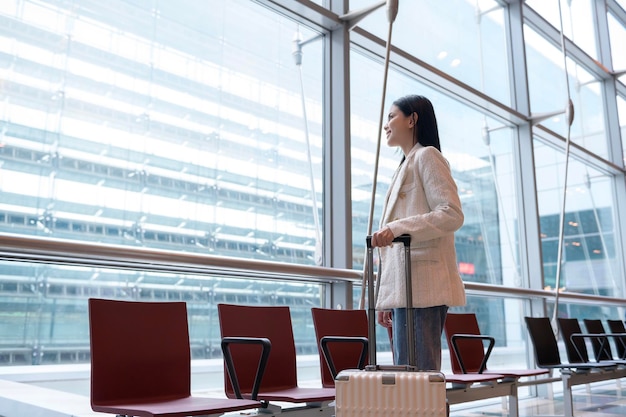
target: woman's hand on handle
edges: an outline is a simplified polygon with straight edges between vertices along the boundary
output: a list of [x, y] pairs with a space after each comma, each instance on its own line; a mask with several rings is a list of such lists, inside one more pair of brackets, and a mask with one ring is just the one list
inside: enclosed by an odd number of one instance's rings
[[395, 237], [392, 232], [390, 228], [386, 227], [382, 229], [373, 233], [371, 243], [373, 247], [381, 247], [393, 245], [392, 244]]

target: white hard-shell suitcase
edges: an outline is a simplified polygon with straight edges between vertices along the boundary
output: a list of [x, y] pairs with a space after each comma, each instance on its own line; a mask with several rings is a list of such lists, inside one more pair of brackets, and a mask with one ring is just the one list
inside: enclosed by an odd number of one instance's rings
[[[339, 372], [335, 379], [336, 396], [335, 405], [335, 417], [409, 417], [444, 417], [449, 414], [446, 398], [446, 381], [443, 373], [432, 371], [417, 371], [415, 366], [413, 327], [413, 315], [407, 312], [407, 323], [409, 350], [409, 366], [376, 365], [375, 328], [375, 308], [373, 282], [373, 250], [371, 246], [371, 236], [367, 236], [367, 266], [369, 337], [369, 364], [365, 370], [350, 369]], [[404, 243], [407, 289], [411, 289], [410, 240], [410, 236], [404, 234], [393, 241]], [[407, 291], [407, 306], [412, 306], [411, 291]]]

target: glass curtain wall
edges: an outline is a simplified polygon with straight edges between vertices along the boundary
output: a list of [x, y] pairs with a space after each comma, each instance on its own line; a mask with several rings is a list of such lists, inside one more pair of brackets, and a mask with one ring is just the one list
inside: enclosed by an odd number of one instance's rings
[[[312, 31], [248, 1], [217, 2], [209, 9], [199, 2], [71, 2], [50, 0], [3, 2], [2, 46], [3, 100], [1, 109], [3, 141], [2, 231], [119, 244], [268, 259], [300, 263], [315, 262], [316, 219], [321, 199], [321, 130], [322, 52], [320, 43], [308, 45], [304, 62], [297, 66], [292, 55], [293, 35], [312, 36]], [[250, 42], [252, 22], [268, 27]], [[302, 115], [307, 106], [307, 121]]]
[[[620, 298], [624, 295], [624, 176], [625, 78], [606, 69], [625, 69], [622, 50], [626, 19], [623, 2], [612, 0], [535, 1], [455, 0], [443, 2], [401, 1], [394, 26], [387, 90], [383, 101], [384, 49], [388, 26], [384, 6], [362, 19], [354, 29], [343, 28], [341, 16], [324, 1], [319, 2], [114, 0], [11, 0], [0, 3], [0, 233], [139, 249], [313, 266], [334, 264], [321, 253], [339, 253], [356, 270], [362, 269], [381, 113], [397, 98], [414, 92], [429, 97], [435, 106], [444, 156], [448, 159], [463, 203], [465, 223], [456, 235], [459, 270], [469, 289], [468, 306], [454, 310], [476, 312], [484, 333], [493, 333], [497, 340], [496, 354], [514, 362], [526, 366], [530, 359], [522, 316], [553, 313], [554, 300], [540, 306], [515, 292], [521, 289], [561, 291]], [[309, 307], [329, 305], [330, 286], [285, 277], [281, 280], [243, 278], [227, 272], [204, 275], [2, 261], [0, 279], [1, 364], [88, 362], [86, 300], [90, 296], [146, 300], [186, 300], [190, 306], [194, 358], [218, 357], [215, 303], [287, 304], [292, 308], [299, 354], [314, 353]], [[402, 155], [382, 142], [372, 225], [377, 226], [383, 198]], [[337, 206], [349, 206], [344, 218], [332, 218], [347, 225], [352, 246], [328, 252], [334, 240], [324, 238], [329, 213]], [[623, 318], [621, 308], [590, 308], [586, 303], [557, 305], [559, 314], [582, 318]], [[328, 169], [328, 148], [346, 147], [345, 171]], [[332, 89], [346, 90], [347, 103], [329, 102]], [[369, 0], [340, 3], [349, 11], [371, 5]], [[349, 125], [349, 134], [332, 135], [338, 123]], [[570, 126], [566, 109], [570, 99], [576, 112]], [[348, 190], [339, 205], [337, 187]], [[359, 286], [345, 296], [359, 299]], [[332, 68], [351, 68], [339, 77]]]
[[[135, 247], [313, 265], [321, 263], [322, 185], [322, 141], [323, 43], [309, 43], [298, 61], [294, 53], [294, 39], [315, 37], [321, 33], [251, 1], [136, 1], [9, 0], [0, 3], [0, 231], [4, 233]], [[1, 363], [54, 363], [87, 359], [86, 297], [95, 296], [145, 300], [187, 300], [193, 317], [206, 321], [214, 336], [208, 337], [199, 325], [192, 327], [192, 336], [198, 343], [215, 347], [217, 323], [214, 308], [216, 302], [282, 303], [302, 306], [302, 318], [311, 316], [304, 306], [321, 305], [319, 285], [236, 280], [208, 277], [17, 263], [2, 265], [0, 306], [2, 347], [9, 349]], [[219, 350], [209, 347], [197, 357], [221, 356]], [[284, 291], [300, 295], [298, 303], [281, 297]], [[10, 349], [32, 349], [33, 354], [13, 355]], [[310, 345], [315, 338], [298, 333], [299, 340]]]

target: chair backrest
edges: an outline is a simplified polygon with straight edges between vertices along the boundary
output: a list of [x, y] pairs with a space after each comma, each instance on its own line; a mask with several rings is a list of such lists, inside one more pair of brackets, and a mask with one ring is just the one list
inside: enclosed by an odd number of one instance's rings
[[[605, 336], [600, 336], [596, 338], [592, 338], [592, 345], [595, 357], [597, 361], [608, 361], [614, 359], [608, 338]], [[583, 320], [587, 333], [592, 334], [605, 334], [606, 332], [600, 319], [585, 319]]]
[[[260, 337], [269, 339], [271, 343], [271, 349], [260, 388], [261, 391], [271, 391], [288, 389], [297, 387], [297, 377], [296, 352], [290, 310], [288, 306], [253, 306], [226, 304], [217, 304], [221, 337]], [[232, 357], [240, 387], [242, 393], [251, 393], [253, 386], [261, 351], [260, 347], [255, 345], [235, 345], [231, 346]], [[235, 397], [226, 367], [224, 369], [225, 392], [230, 399]]]
[[[331, 336], [352, 337], [368, 337], [368, 320], [366, 310], [361, 309], [347, 310], [342, 310], [318, 308], [311, 309], [320, 359], [320, 364], [322, 387], [331, 388], [335, 386], [335, 382], [331, 373], [327, 362], [322, 352], [320, 342], [323, 337]], [[326, 344], [337, 373], [345, 369], [357, 369], [359, 360], [363, 346], [359, 344], [351, 343], [331, 343]]]
[[[626, 334], [626, 328], [622, 320], [607, 320], [607, 324], [611, 333]], [[614, 339], [616, 347], [617, 354], [619, 358], [626, 358], [626, 336], [621, 336]]]
[[[481, 335], [477, 319], [475, 313], [448, 313], [444, 325], [444, 331], [450, 353], [451, 367], [454, 374], [462, 374], [463, 372], [458, 358], [453, 348], [452, 336], [456, 334], [460, 334]], [[485, 356], [483, 341], [475, 339], [457, 339], [456, 344], [458, 354], [461, 358], [467, 373], [478, 373]]]
[[91, 358], [91, 405], [101, 405], [115, 403], [182, 398], [190, 396], [190, 348], [186, 304], [182, 302], [144, 302], [97, 299], [88, 299]]
[[536, 363], [540, 367], [548, 367], [561, 365], [561, 360], [557, 341], [549, 318], [545, 317], [525, 317], [525, 320], [533, 346]]
[[584, 363], [589, 362], [589, 358], [586, 346], [586, 342], [584, 338], [575, 338], [573, 341], [570, 335], [578, 333], [583, 333], [577, 318], [558, 318], [558, 323], [565, 346], [569, 363]]

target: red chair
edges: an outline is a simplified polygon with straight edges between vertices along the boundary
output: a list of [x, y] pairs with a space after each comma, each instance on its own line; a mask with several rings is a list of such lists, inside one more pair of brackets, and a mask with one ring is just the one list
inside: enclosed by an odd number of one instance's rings
[[[451, 366], [454, 374], [470, 374], [474, 373], [483, 374], [495, 373], [514, 378], [531, 377], [550, 373], [548, 369], [497, 369], [492, 372], [487, 369], [487, 363], [495, 343], [495, 339], [491, 336], [481, 334], [475, 313], [448, 313], [446, 319], [444, 326], [444, 330], [450, 353]], [[488, 343], [485, 350], [484, 342]]]
[[143, 302], [88, 299], [91, 354], [91, 407], [93, 411], [128, 416], [151, 417], [159, 416], [176, 417], [216, 414], [234, 411], [259, 408], [262, 403], [249, 399], [221, 399], [192, 396], [190, 392], [190, 350], [186, 304], [182, 302]]
[[[321, 348], [320, 359], [322, 374], [322, 381], [325, 386], [334, 386], [333, 373], [338, 374], [341, 370], [361, 368], [365, 366], [369, 358], [366, 354], [368, 350], [367, 337], [369, 330], [367, 314], [366, 310], [340, 310], [312, 308], [313, 321], [319, 346]], [[513, 417], [517, 417], [517, 388], [516, 381], [501, 374], [492, 373], [483, 375], [474, 373], [472, 374], [446, 374], [445, 378], [448, 386], [446, 390], [447, 401], [450, 405], [505, 396], [509, 397], [509, 414]], [[326, 349], [322, 346], [327, 340]]]
[[336, 375], [341, 371], [347, 369], [363, 369], [367, 363], [368, 343], [368, 320], [366, 310], [359, 309], [355, 310], [342, 310], [318, 308], [311, 309], [320, 359], [321, 382], [323, 387], [334, 388]]
[[[307, 404], [307, 407], [330, 412], [335, 410], [328, 405], [334, 400], [335, 390], [331, 388], [298, 387], [297, 376], [296, 354], [290, 310], [288, 306], [251, 306], [227, 304], [218, 304], [219, 321], [224, 353], [230, 359], [226, 361], [224, 382], [226, 394], [230, 399], [236, 396], [231, 378], [236, 379], [235, 383], [244, 398], [251, 398], [254, 387], [260, 348], [249, 343], [254, 339], [268, 339], [271, 347], [258, 392], [258, 399], [268, 408], [270, 403], [283, 402], [298, 404]], [[274, 408], [279, 407], [273, 404]]]

